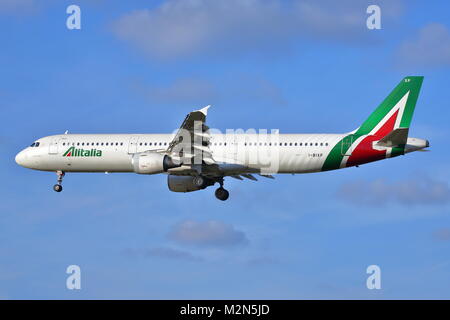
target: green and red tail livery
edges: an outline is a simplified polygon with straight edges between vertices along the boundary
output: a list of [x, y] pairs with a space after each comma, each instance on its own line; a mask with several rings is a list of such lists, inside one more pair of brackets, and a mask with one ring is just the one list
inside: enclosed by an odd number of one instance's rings
[[403, 154], [404, 145], [395, 146], [389, 149], [378, 148], [374, 148], [373, 143], [380, 140], [393, 131], [400, 128], [407, 129], [409, 128], [419, 93], [423, 80], [423, 76], [410, 76], [404, 78], [365, 121], [359, 128], [347, 135], [335, 145], [328, 155], [322, 168], [323, 171], [337, 169], [342, 167], [351, 166], [378, 160]]

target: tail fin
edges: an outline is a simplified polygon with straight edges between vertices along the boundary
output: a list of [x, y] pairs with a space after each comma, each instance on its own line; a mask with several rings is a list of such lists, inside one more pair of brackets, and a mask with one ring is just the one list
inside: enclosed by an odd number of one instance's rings
[[423, 80], [423, 76], [410, 76], [404, 78], [385, 99], [377, 108], [354, 133], [356, 135], [366, 135], [370, 134], [385, 135], [398, 128], [409, 128], [419, 93]]

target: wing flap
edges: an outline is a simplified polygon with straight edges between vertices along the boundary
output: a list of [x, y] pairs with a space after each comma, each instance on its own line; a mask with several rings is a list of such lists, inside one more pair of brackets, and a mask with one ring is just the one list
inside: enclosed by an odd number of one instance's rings
[[257, 177], [256, 179], [252, 174], [246, 173], [240, 175], [250, 180], [257, 181]]

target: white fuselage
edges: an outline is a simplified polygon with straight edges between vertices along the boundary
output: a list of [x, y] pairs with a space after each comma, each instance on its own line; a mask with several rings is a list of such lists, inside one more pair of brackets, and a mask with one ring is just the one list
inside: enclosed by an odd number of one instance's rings
[[[16, 160], [20, 165], [33, 169], [47, 171], [84, 172], [133, 172], [133, 154], [149, 151], [164, 151], [173, 139], [174, 134], [64, 134], [45, 137], [37, 140], [39, 146], [26, 148], [17, 155]], [[267, 173], [303, 173], [320, 171], [327, 155], [333, 147], [343, 138], [345, 134], [271, 134], [265, 135], [263, 140], [259, 134], [236, 134], [232, 135], [212, 134], [209, 147], [215, 160], [219, 162], [235, 163], [249, 168], [249, 173], [253, 169], [259, 170], [263, 167], [268, 168]], [[84, 150], [76, 154], [63, 155], [72, 147], [77, 150]]]

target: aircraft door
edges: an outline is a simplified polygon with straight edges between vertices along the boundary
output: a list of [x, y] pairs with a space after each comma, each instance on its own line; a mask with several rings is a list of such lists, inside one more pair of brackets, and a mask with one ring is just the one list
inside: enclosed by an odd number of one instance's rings
[[129, 141], [128, 148], [128, 153], [131, 154], [135, 153], [137, 152], [137, 148], [138, 140], [139, 138], [136, 136], [132, 136]]
[[53, 137], [51, 141], [50, 140], [49, 149], [49, 154], [57, 154], [58, 152], [58, 145], [60, 138], [58, 137]]
[[341, 155], [346, 156], [350, 156], [352, 153], [353, 135], [349, 135], [344, 138], [341, 143]]

